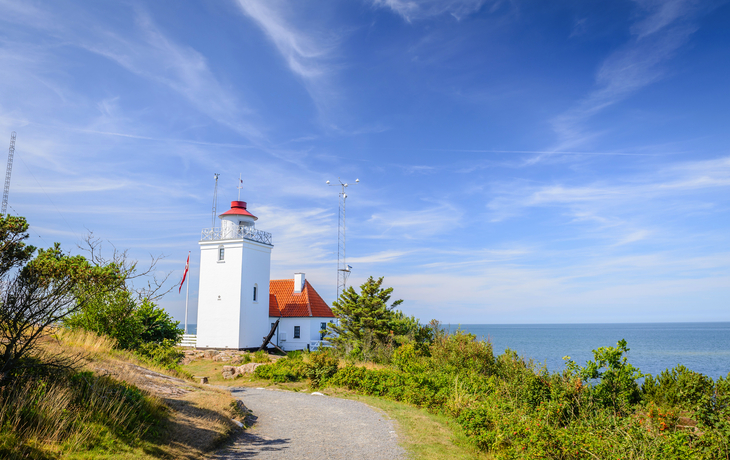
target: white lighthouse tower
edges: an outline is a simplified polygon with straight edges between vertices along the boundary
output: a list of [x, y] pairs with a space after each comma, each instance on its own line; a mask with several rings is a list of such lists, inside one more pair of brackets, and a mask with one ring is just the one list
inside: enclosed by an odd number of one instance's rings
[[254, 224], [257, 218], [247, 210], [247, 203], [242, 201], [231, 201], [231, 209], [220, 215], [221, 227], [203, 230], [199, 244], [201, 249], [197, 331], [197, 348], [241, 349], [259, 347], [269, 330], [269, 292], [271, 251], [273, 247], [270, 233], [257, 230]]

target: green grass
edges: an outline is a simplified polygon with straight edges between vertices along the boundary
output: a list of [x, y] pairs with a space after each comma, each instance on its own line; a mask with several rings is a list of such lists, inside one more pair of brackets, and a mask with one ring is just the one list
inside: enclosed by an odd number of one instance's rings
[[431, 413], [423, 409], [402, 403], [371, 396], [356, 395], [339, 389], [325, 389], [324, 393], [331, 395], [359, 401], [381, 410], [398, 423], [399, 444], [410, 454], [410, 458], [416, 460], [439, 459], [478, 460], [485, 460], [493, 458], [487, 454], [477, 451], [470, 446], [465, 435], [457, 423], [445, 416]]

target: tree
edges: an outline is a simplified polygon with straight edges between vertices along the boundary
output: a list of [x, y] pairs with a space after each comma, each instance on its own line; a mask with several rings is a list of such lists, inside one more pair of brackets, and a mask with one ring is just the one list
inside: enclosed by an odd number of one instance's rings
[[626, 355], [629, 351], [626, 339], [618, 341], [616, 347], [600, 347], [593, 351], [595, 361], [587, 361], [586, 366], [582, 367], [573, 362], [568, 355], [564, 358], [568, 372], [575, 374], [588, 383], [592, 395], [599, 404], [613, 409], [618, 413], [625, 413], [631, 405], [639, 401], [640, 393], [637, 380], [644, 376], [639, 369], [630, 364]]
[[[53, 357], [43, 357], [37, 345], [40, 340], [51, 333], [51, 327], [84, 305], [88, 298], [96, 292], [119, 283], [119, 273], [115, 266], [96, 267], [80, 256], [73, 257], [63, 254], [58, 243], [49, 249], [39, 251], [36, 257], [31, 259], [35, 248], [26, 244], [28, 224], [23, 217], [0, 216], [0, 386], [19, 373], [32, 368], [51, 368], [68, 364]], [[87, 287], [83, 292], [77, 289], [81, 282]]]
[[[162, 297], [174, 287], [163, 289], [172, 272], [164, 273], [158, 277], [156, 273], [156, 265], [164, 256], [152, 257], [148, 266], [140, 268], [138, 262], [129, 258], [127, 250], [121, 251], [112, 245], [111, 257], [107, 257], [104, 253], [101, 240], [89, 233], [84, 240], [84, 244], [77, 247], [87, 253], [91, 265], [99, 267], [117, 267], [122, 282], [107, 291], [99, 292], [78, 309], [64, 319], [64, 324], [71, 328], [80, 328], [116, 339], [118, 348], [137, 350], [144, 343], [177, 344], [182, 337], [183, 331], [178, 327], [179, 322], [173, 320], [165, 310], [156, 306], [153, 301]], [[141, 278], [147, 286], [140, 288], [135, 286]]]
[[333, 312], [339, 319], [339, 324], [328, 323], [329, 341], [336, 347], [344, 351], [350, 351], [356, 348], [361, 350], [374, 345], [383, 345], [387, 343], [391, 335], [391, 328], [394, 317], [394, 308], [402, 303], [402, 300], [397, 300], [388, 305], [393, 288], [382, 288], [383, 276], [376, 280], [371, 275], [365, 283], [360, 286], [360, 294], [352, 287], [347, 288], [333, 304]]

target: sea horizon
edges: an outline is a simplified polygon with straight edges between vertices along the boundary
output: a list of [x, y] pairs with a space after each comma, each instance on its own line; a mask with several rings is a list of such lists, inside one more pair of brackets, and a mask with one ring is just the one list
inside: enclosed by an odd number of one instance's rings
[[[619, 340], [626, 339], [630, 350], [627, 355], [629, 362], [646, 374], [657, 375], [663, 371], [680, 365], [713, 378], [727, 377], [730, 372], [730, 321], [704, 322], [668, 322], [598, 323], [463, 323], [457, 324], [442, 322], [442, 327], [453, 333], [458, 329], [474, 334], [478, 339], [491, 342], [495, 356], [509, 349], [526, 359], [547, 367], [549, 372], [561, 372], [565, 367], [564, 356], [568, 356], [579, 365], [584, 365], [589, 360], [594, 360], [592, 351], [600, 347], [615, 346]], [[195, 334], [197, 324], [188, 324], [188, 333]]]

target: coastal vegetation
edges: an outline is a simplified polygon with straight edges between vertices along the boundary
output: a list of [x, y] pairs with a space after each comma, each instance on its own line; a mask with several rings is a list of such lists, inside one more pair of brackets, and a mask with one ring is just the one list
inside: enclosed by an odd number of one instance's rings
[[[378, 311], [378, 321], [361, 321], [360, 335], [351, 333], [346, 340], [332, 340], [332, 347], [313, 353], [294, 352], [270, 365], [256, 368], [255, 376], [278, 382], [309, 380], [311, 387], [331, 387], [409, 404], [448, 418], [458, 425], [471, 445], [496, 459], [533, 458], [570, 459], [711, 459], [730, 458], [730, 378], [713, 379], [680, 366], [653, 376], [644, 374], [628, 362], [629, 347], [625, 341], [593, 350], [593, 359], [581, 366], [566, 356], [566, 368], [559, 372], [552, 372], [510, 350], [495, 356], [491, 344], [463, 331], [449, 334], [435, 322], [396, 334], [394, 329], [383, 330], [403, 318], [387, 304], [392, 290], [381, 288], [382, 280], [370, 278], [355, 297], [349, 288], [334, 306], [355, 301], [366, 315]], [[359, 323], [348, 319], [347, 328]]]
[[139, 291], [133, 288], [131, 281], [139, 274], [136, 263], [127, 261], [125, 253], [118, 253], [109, 261], [103, 261], [96, 251], [89, 258], [64, 254], [59, 245], [39, 250], [26, 244], [28, 224], [23, 217], [0, 216], [0, 458], [198, 458], [224, 440], [235, 428], [232, 418], [244, 419], [245, 413], [227, 392], [199, 386], [181, 378], [187, 375], [177, 366], [182, 354], [175, 346], [181, 333], [177, 323], [153, 303], [161, 286], [155, 281]]

